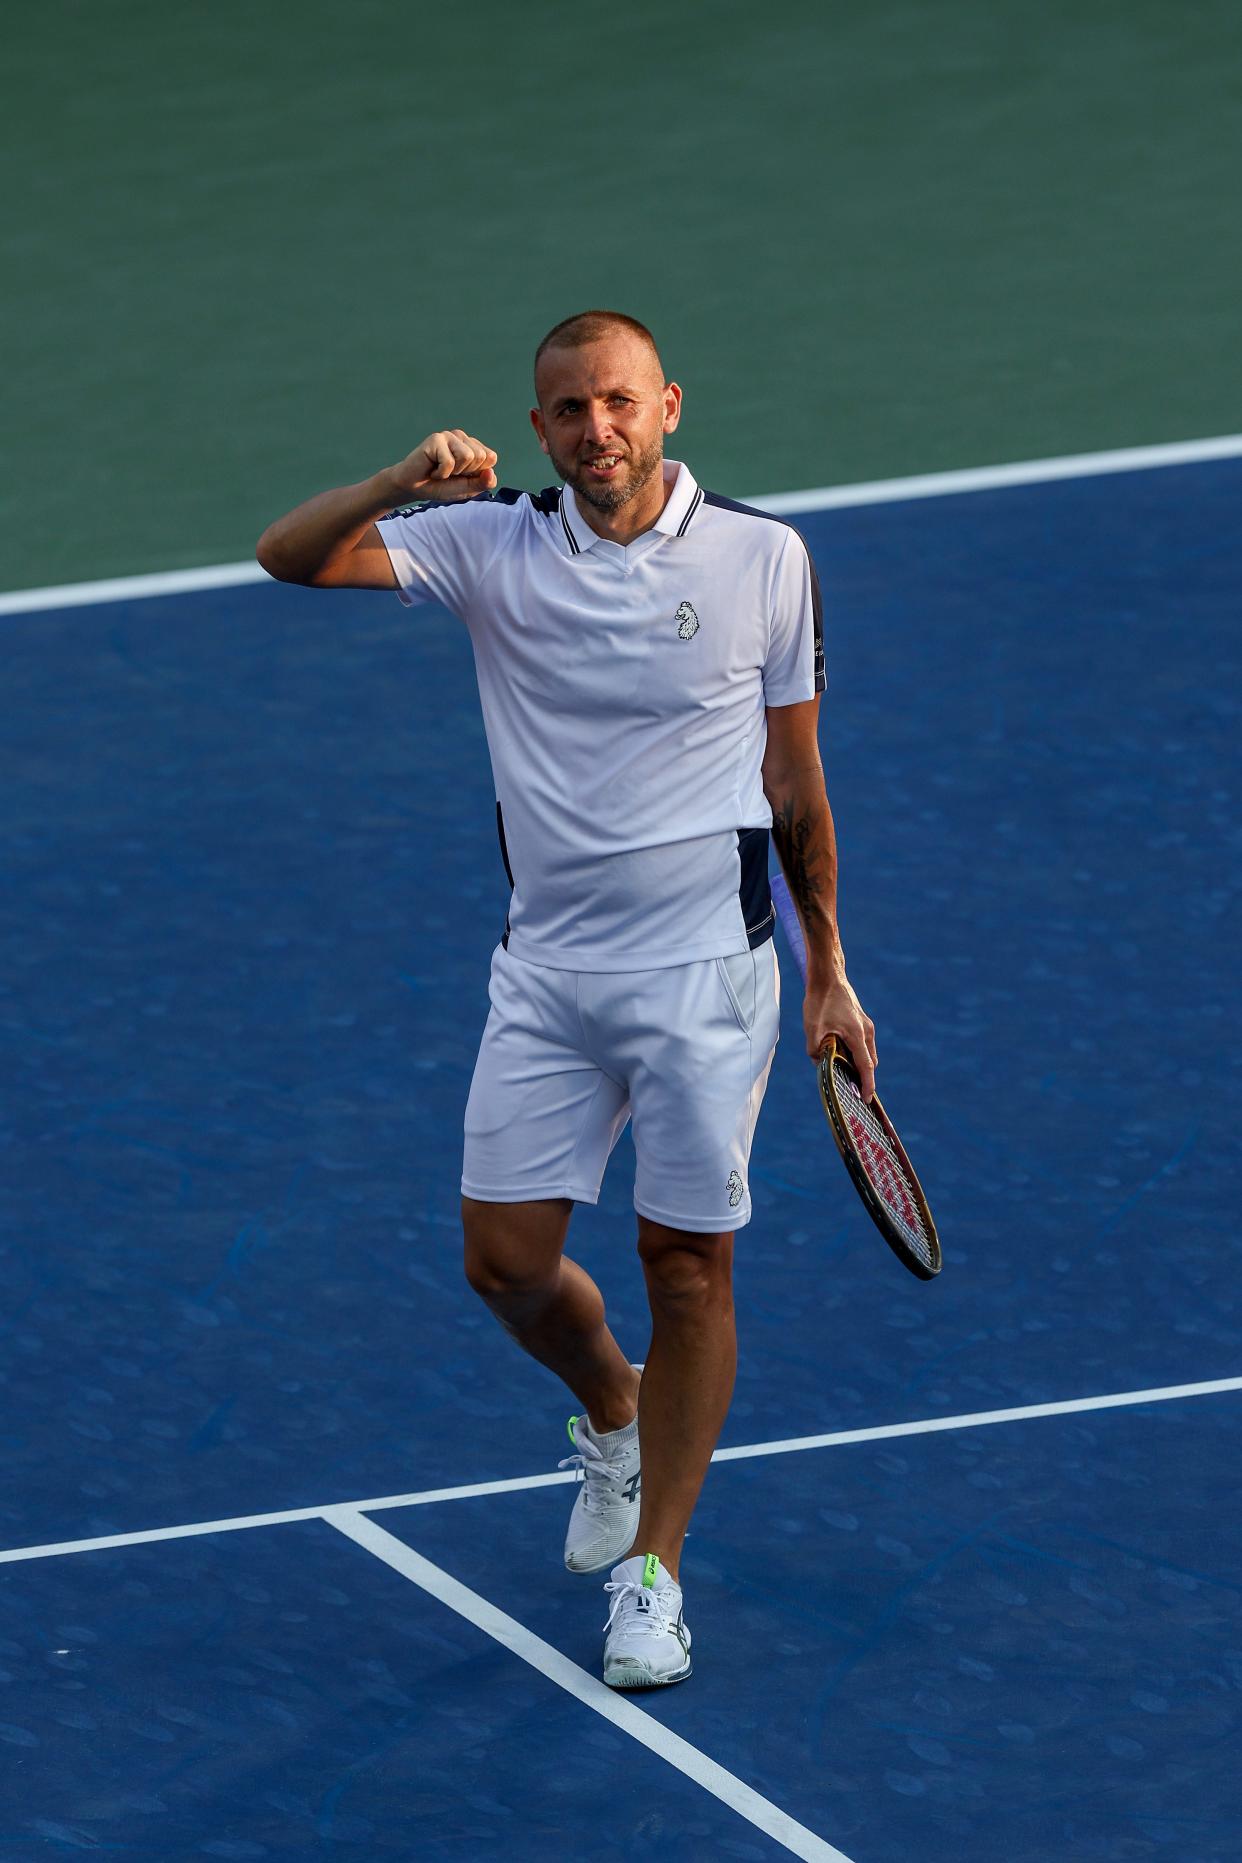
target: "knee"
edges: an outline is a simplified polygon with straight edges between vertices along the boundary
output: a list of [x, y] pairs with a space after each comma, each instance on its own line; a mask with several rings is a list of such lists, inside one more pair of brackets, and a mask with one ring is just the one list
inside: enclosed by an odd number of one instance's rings
[[502, 1247], [491, 1246], [484, 1240], [467, 1235], [464, 1253], [464, 1269], [466, 1280], [475, 1293], [488, 1302], [537, 1297], [544, 1288], [547, 1277], [544, 1272], [514, 1258]]
[[674, 1231], [654, 1234], [649, 1230], [640, 1233], [639, 1250], [651, 1303], [669, 1311], [697, 1311], [731, 1301], [731, 1237], [726, 1235], [694, 1236], [684, 1232], [673, 1239]]
[[482, 1210], [463, 1207], [464, 1271], [469, 1286], [490, 1305], [542, 1300], [555, 1284], [559, 1261], [545, 1249], [531, 1246], [531, 1239], [520, 1234], [520, 1227], [506, 1223], [499, 1214], [499, 1206], [484, 1206]]

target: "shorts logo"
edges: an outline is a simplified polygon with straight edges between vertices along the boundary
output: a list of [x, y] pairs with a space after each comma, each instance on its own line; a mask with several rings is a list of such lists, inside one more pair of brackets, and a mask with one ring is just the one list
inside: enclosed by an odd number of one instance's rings
[[678, 623], [678, 635], [681, 640], [691, 640], [700, 629], [700, 621], [694, 608], [690, 602], [684, 600], [677, 608], [675, 618]]
[[742, 1178], [736, 1169], [730, 1172], [726, 1185], [730, 1208], [736, 1208], [740, 1203], [744, 1193], [744, 1187]]

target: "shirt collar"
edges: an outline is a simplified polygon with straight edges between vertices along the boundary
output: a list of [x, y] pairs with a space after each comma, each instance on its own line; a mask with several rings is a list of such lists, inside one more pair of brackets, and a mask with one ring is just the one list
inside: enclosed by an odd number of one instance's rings
[[[703, 493], [685, 463], [666, 458], [663, 463], [664, 483], [672, 488], [661, 514], [652, 528], [633, 541], [639, 544], [654, 532], [672, 536], [684, 536], [702, 501]], [[560, 509], [561, 522], [570, 552], [573, 556], [612, 542], [600, 537], [587, 523], [580, 510], [573, 488], [567, 484], [563, 488]], [[612, 548], [622, 547], [611, 543]]]

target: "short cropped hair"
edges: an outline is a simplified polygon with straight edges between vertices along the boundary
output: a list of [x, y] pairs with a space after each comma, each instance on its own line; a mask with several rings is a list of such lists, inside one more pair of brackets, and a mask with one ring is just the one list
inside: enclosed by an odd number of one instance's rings
[[534, 364], [536, 374], [541, 358], [550, 347], [581, 348], [599, 340], [615, 329], [624, 329], [644, 340], [651, 349], [663, 381], [663, 367], [653, 335], [646, 326], [631, 316], [616, 311], [595, 309], [575, 314], [554, 326], [542, 339], [535, 353]]

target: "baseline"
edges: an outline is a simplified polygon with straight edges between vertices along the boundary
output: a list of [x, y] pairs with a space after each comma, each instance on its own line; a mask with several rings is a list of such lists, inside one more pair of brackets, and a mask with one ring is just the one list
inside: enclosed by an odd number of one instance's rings
[[780, 515], [996, 490], [1012, 487], [1197, 464], [1242, 456], [1242, 434], [1214, 438], [1072, 455], [987, 467], [959, 469], [936, 473], [758, 496], [746, 501]]
[[[1083, 477], [1127, 473], [1242, 457], [1242, 434], [1081, 454], [749, 497], [745, 502], [780, 515], [969, 493]], [[32, 588], [0, 594], [0, 616], [264, 583], [272, 579], [253, 560], [236, 563]]]
[[[573, 1470], [503, 1479], [340, 1503], [335, 1503], [0, 1550], [0, 1565], [224, 1532], [246, 1530], [328, 1517], [333, 1510], [365, 1513], [563, 1485], [580, 1479]], [[1242, 1391], [1242, 1376], [951, 1416], [930, 1418], [718, 1449], [711, 1460], [721, 1462], [1027, 1420]]]
[[559, 1651], [353, 1507], [327, 1507], [321, 1516], [326, 1522], [403, 1577], [487, 1634], [523, 1661], [694, 1782], [806, 1863], [850, 1863], [850, 1859], [674, 1732], [605, 1685]]

